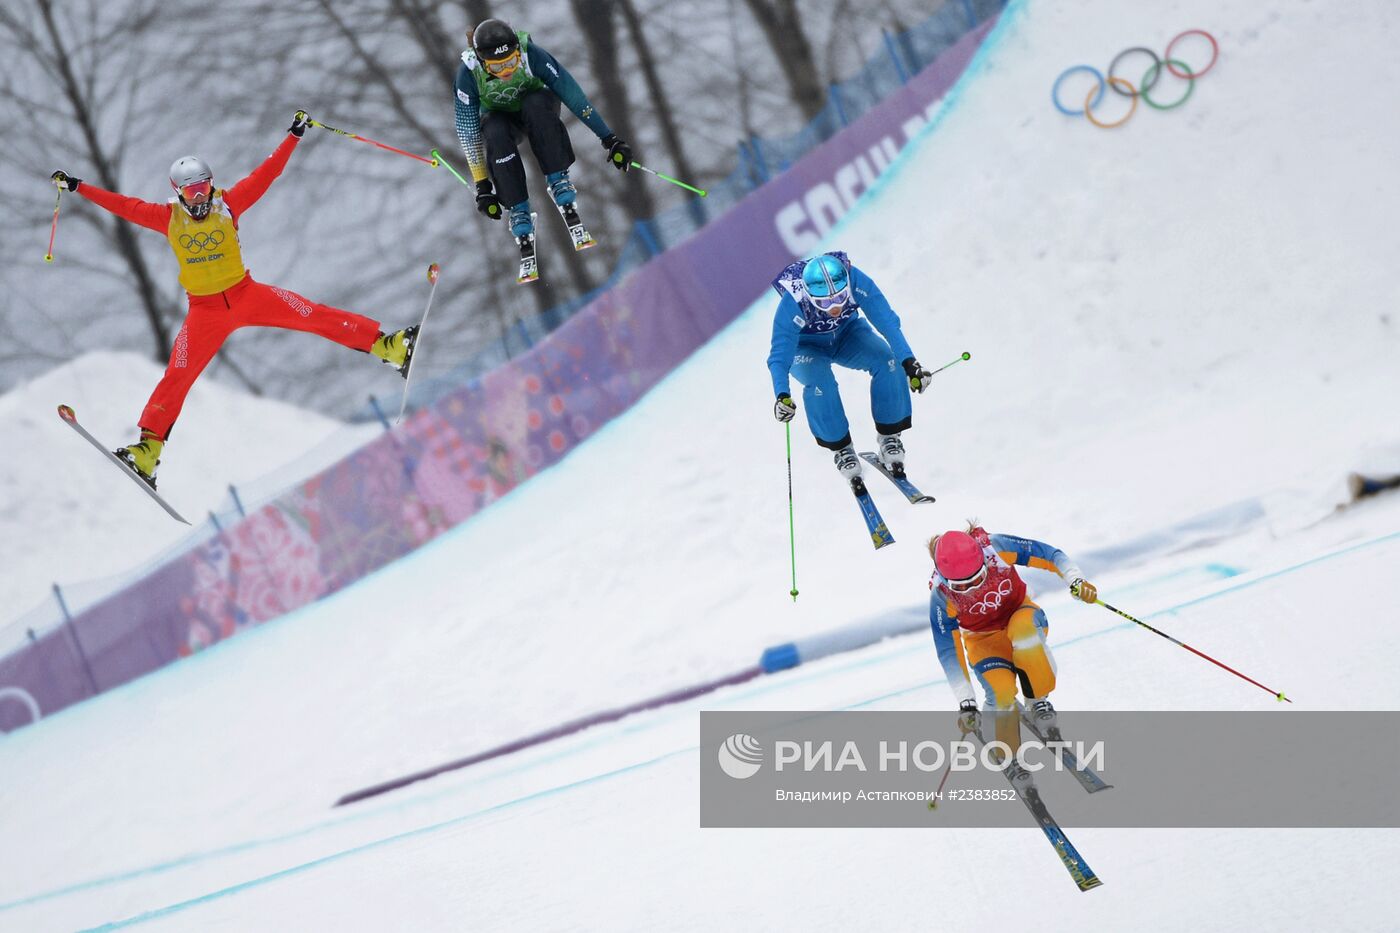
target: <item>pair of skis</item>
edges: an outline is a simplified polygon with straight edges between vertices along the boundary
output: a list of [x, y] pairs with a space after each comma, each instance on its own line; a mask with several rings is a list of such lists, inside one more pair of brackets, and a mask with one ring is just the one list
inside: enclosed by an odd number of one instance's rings
[[[116, 452], [108, 449], [78, 422], [75, 410], [67, 404], [57, 406], [60, 418], [103, 455], [110, 462], [116, 466], [169, 515], [176, 520], [187, 525], [191, 524], [157, 492], [154, 478], [145, 476], [137, 471], [133, 466], [119, 457]], [[430, 292], [420, 323], [405, 329], [405, 338], [407, 345], [404, 363], [396, 369], [404, 379], [403, 395], [396, 422], [401, 421], [406, 410], [413, 364], [418, 346], [421, 342], [426, 321], [430, 312], [440, 272], [440, 265], [435, 262], [429, 266], [427, 275], [431, 285]]]
[[[1103, 883], [1070, 841], [1044, 803], [1034, 783], [1029, 783], [1023, 788], [1017, 787], [1007, 776], [1009, 782], [1053, 848], [1057, 856], [1081, 891], [1090, 891]], [[1092, 793], [1111, 788], [1096, 772], [1083, 767], [1068, 746], [1054, 745], [1055, 751], [1086, 792]], [[1021, 720], [1043, 744], [1063, 741], [1058, 726], [1042, 726], [1025, 708], [1020, 709]], [[980, 731], [973, 733], [979, 741], [983, 741]]]
[[[527, 284], [537, 281], [539, 277], [538, 262], [534, 231], [529, 234], [515, 238], [521, 253], [516, 284]], [[574, 250], [580, 252], [596, 245], [596, 241], [591, 235], [579, 217], [575, 204], [556, 206], [567, 227]], [[531, 216], [532, 222], [538, 215], [532, 212]]]
[[[855, 477], [849, 483], [858, 503], [873, 544], [877, 550], [895, 542], [895, 538], [889, 530], [861, 477]], [[861, 452], [859, 456], [892, 482], [911, 504], [930, 503], [935, 501], [934, 497], [923, 493], [911, 482], [903, 472], [895, 473], [888, 469], [874, 452]]]

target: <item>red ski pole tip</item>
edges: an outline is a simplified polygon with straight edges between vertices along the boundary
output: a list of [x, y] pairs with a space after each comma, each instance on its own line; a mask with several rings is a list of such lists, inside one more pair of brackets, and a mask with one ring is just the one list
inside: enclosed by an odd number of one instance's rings
[[66, 404], [58, 406], [58, 415], [65, 420], [70, 421], [76, 420], [76, 416], [74, 410]]

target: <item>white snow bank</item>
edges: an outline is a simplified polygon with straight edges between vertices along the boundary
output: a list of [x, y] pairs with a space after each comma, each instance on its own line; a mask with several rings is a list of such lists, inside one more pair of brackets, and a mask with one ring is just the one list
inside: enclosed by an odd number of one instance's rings
[[[148, 358], [128, 352], [93, 352], [62, 365], [0, 397], [0, 431], [7, 452], [0, 467], [0, 626], [47, 599], [54, 581], [63, 585], [130, 571], [180, 541], [190, 530], [170, 520], [57, 417], [57, 405], [70, 404], [87, 430], [112, 448], [137, 440], [135, 421], [164, 370]], [[345, 431], [342, 423], [278, 401], [253, 396], [204, 375], [194, 387], [164, 453], [158, 475], [161, 491], [196, 525], [209, 511], [229, 508], [228, 484], [264, 486], [263, 477], [275, 469], [288, 484], [343, 456], [346, 442], [362, 443], [364, 430]], [[8, 634], [0, 650], [9, 648]]]

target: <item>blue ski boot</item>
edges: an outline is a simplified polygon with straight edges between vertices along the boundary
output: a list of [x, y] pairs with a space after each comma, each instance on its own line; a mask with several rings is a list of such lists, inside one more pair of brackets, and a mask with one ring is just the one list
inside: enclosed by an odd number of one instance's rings
[[568, 170], [547, 174], [546, 179], [555, 203], [568, 228], [575, 251], [580, 251], [593, 247], [596, 243], [578, 215], [576, 204], [577, 192], [569, 176]]

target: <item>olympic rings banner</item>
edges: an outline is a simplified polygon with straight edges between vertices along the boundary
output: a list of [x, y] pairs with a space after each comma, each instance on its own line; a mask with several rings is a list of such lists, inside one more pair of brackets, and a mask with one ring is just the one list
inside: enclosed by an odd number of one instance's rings
[[[1110, 62], [1106, 75], [1092, 66], [1084, 64], [1074, 65], [1066, 69], [1056, 78], [1051, 91], [1052, 102], [1056, 109], [1069, 117], [1084, 117], [1096, 127], [1107, 129], [1121, 126], [1131, 118], [1136, 111], [1139, 99], [1156, 110], [1169, 110], [1181, 106], [1191, 97], [1197, 80], [1212, 69], [1219, 58], [1219, 46], [1213, 35], [1203, 29], [1188, 29], [1178, 34], [1167, 44], [1164, 54], [1160, 56], [1152, 49], [1142, 46], [1131, 47], [1120, 52]], [[1189, 37], [1206, 40], [1210, 47], [1210, 57], [1202, 67], [1194, 68], [1176, 56], [1178, 44]], [[1091, 75], [1094, 80], [1078, 109], [1071, 109], [1062, 102], [1062, 90], [1068, 79], [1079, 74]], [[1127, 112], [1116, 120], [1103, 120], [1094, 113], [1103, 101], [1107, 89], [1129, 100]], [[1165, 101], [1152, 98], [1151, 92], [1157, 85], [1164, 71], [1186, 82], [1185, 89], [1175, 100]], [[1143, 74], [1137, 86], [1117, 73], [1127, 60], [1144, 57], [1151, 58], [1151, 64]]]
[[345, 588], [465, 521], [567, 454], [632, 404], [763, 294], [774, 273], [795, 258], [807, 227], [820, 232], [846, 209], [843, 192], [855, 197], [918, 131], [937, 102], [961, 76], [998, 18], [994, 13], [976, 25], [964, 23], [961, 38], [893, 93], [683, 242], [642, 265], [520, 356], [410, 415], [403, 424], [195, 547], [0, 661], [0, 687], [20, 687], [0, 704], [0, 730], [13, 729], [135, 678]]

